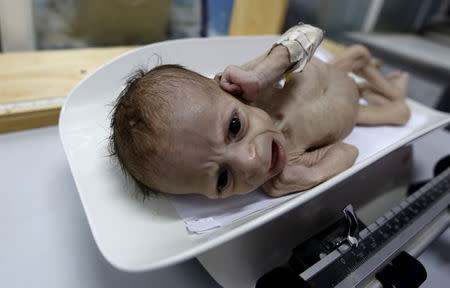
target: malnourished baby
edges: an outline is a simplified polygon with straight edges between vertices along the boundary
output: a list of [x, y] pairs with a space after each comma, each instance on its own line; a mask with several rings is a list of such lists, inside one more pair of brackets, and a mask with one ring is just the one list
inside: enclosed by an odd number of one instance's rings
[[[350, 167], [359, 153], [356, 147], [342, 142], [355, 125], [403, 125], [409, 120], [410, 112], [405, 102], [405, 94], [408, 77], [406, 73], [395, 72], [384, 77], [371, 62], [371, 56], [366, 48], [359, 46], [352, 46], [328, 64], [311, 57], [322, 39], [322, 31], [312, 26], [302, 24], [289, 29], [270, 50], [259, 58], [241, 66], [229, 66], [214, 79], [210, 79], [176, 65], [161, 65], [147, 72], [141, 71], [129, 80], [127, 87], [118, 98], [112, 114], [111, 126], [112, 130], [111, 145], [122, 166], [143, 189], [144, 194], [154, 191], [176, 194], [202, 194], [210, 198], [222, 198], [237, 194], [244, 194], [261, 187], [269, 196], [279, 196], [313, 187]], [[347, 75], [350, 71], [367, 79], [364, 84], [357, 84]], [[283, 75], [286, 81], [283, 87], [276, 87]], [[365, 99], [366, 104], [360, 104], [360, 98]]]

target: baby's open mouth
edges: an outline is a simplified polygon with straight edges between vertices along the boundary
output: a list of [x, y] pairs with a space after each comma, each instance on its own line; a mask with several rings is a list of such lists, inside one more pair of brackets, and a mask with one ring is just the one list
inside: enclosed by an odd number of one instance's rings
[[272, 142], [271, 165], [270, 163], [269, 173], [270, 177], [272, 177], [281, 172], [285, 165], [286, 161], [286, 156], [284, 148], [282, 144], [275, 139], [273, 139]]

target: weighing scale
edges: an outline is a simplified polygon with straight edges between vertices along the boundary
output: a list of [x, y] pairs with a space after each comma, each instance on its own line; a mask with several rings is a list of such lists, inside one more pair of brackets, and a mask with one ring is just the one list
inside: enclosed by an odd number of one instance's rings
[[[404, 146], [419, 137], [450, 122], [449, 114], [436, 111], [411, 100], [407, 100], [413, 114], [424, 116], [425, 121], [399, 140], [329, 180], [276, 206], [252, 214], [211, 232], [202, 234], [190, 234], [168, 198], [162, 195], [144, 201], [134, 196], [136, 189], [108, 155], [109, 119], [112, 104], [123, 88], [123, 84], [127, 76], [138, 67], [157, 65], [160, 58], [164, 64], [176, 63], [209, 77], [228, 65], [243, 63], [261, 54], [271, 46], [278, 36], [260, 36], [256, 37], [225, 37], [168, 41], [154, 44], [133, 50], [109, 62], [84, 79], [70, 94], [61, 112], [59, 126], [62, 143], [94, 238], [100, 251], [113, 266], [124, 271], [137, 272], [153, 270], [171, 265], [196, 257], [217, 282], [225, 287], [251, 287], [266, 273], [288, 262], [294, 248], [339, 220], [345, 207], [351, 203], [357, 216], [369, 228], [354, 236], [358, 242], [358, 247], [350, 249], [343, 244], [328, 254], [322, 253], [320, 261], [303, 271], [295, 271], [297, 277], [311, 284], [324, 274], [333, 283], [366, 285], [366, 276], [380, 268], [369, 263], [388, 263], [400, 250], [391, 248], [391, 244], [375, 242], [378, 256], [361, 254], [367, 261], [363, 263], [355, 260], [362, 248], [372, 245], [371, 239], [384, 230], [378, 225], [392, 225], [395, 218], [403, 223], [403, 219], [396, 216], [415, 203], [422, 203], [422, 195], [431, 195], [423, 191], [405, 200], [412, 158], [411, 146]], [[448, 212], [443, 216], [435, 215], [438, 206], [442, 211], [448, 196], [444, 195], [430, 204], [431, 209], [415, 216], [413, 226], [403, 226], [395, 236], [390, 235], [398, 248], [407, 244], [405, 239], [413, 236], [410, 227], [425, 227], [438, 232], [426, 232], [419, 242], [424, 244], [428, 235], [436, 235], [448, 225]], [[383, 218], [377, 219], [393, 207], [399, 207], [389, 215], [385, 215], [386, 221], [382, 223]], [[355, 259], [348, 266], [336, 264], [340, 261], [352, 261], [348, 257]], [[434, 191], [434, 187], [427, 186], [426, 191]], [[339, 271], [339, 276], [333, 275], [334, 271]]]

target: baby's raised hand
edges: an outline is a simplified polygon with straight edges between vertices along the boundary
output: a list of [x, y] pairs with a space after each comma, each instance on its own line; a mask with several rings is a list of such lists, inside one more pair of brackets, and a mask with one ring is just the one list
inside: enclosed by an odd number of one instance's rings
[[246, 100], [251, 102], [256, 100], [260, 92], [265, 86], [261, 74], [253, 70], [245, 70], [240, 67], [236, 66], [229, 66], [221, 73], [217, 74], [215, 78], [219, 83], [221, 88], [230, 93], [236, 96], [240, 96]]
[[260, 93], [278, 81], [283, 74], [291, 65], [289, 61], [289, 51], [283, 46], [276, 46], [276, 47], [257, 58], [241, 66], [229, 66], [221, 73], [217, 74], [215, 78], [219, 83], [222, 89], [236, 96], [240, 96], [244, 99], [251, 102], [257, 100]]

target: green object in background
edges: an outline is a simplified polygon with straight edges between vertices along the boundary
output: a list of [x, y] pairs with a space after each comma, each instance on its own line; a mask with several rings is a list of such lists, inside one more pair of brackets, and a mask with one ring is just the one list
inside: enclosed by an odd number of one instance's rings
[[86, 39], [89, 44], [96, 45], [132, 45], [149, 43], [166, 39], [168, 23], [169, 8], [170, 0], [156, 0], [149, 1], [135, 0], [80, 0], [80, 10], [74, 26], [74, 32], [80, 36]]
[[92, 46], [114, 46], [146, 44], [167, 39], [167, 35], [169, 16], [170, 0], [68, 0], [64, 1], [56, 0], [33, 0], [33, 15], [36, 32], [36, 40], [38, 49], [70, 48]]

